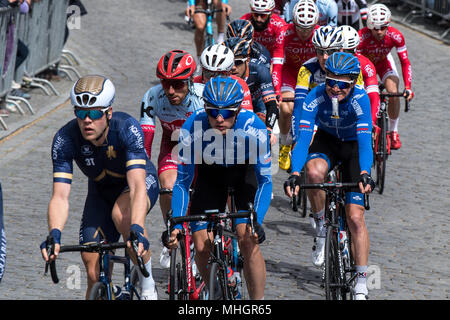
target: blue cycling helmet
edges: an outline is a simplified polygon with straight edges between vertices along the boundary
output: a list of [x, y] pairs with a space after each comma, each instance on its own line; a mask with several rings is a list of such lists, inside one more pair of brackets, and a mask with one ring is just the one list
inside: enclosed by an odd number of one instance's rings
[[244, 39], [239, 37], [231, 37], [224, 41], [223, 44], [224, 45], [232, 50], [235, 56], [241, 56], [248, 57], [250, 53], [250, 41]]
[[343, 52], [336, 52], [331, 55], [327, 60], [325, 66], [326, 71], [336, 75], [348, 75], [353, 78], [357, 78], [360, 72], [360, 65], [359, 61], [357, 57], [349, 53]]
[[243, 89], [238, 80], [230, 77], [218, 76], [210, 79], [205, 85], [203, 93], [203, 98], [206, 103], [214, 106], [221, 109], [230, 108], [239, 108], [243, 100], [244, 96]]

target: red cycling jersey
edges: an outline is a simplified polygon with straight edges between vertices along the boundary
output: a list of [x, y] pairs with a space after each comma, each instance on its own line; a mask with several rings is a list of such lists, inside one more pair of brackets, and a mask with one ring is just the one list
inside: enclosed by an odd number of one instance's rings
[[[286, 22], [277, 15], [272, 13], [267, 27], [262, 31], [255, 31], [252, 39], [267, 48], [270, 53], [272, 60], [272, 80], [276, 95], [279, 95], [281, 91], [281, 70], [283, 65], [284, 59], [283, 45], [285, 32], [287, 27]], [[240, 18], [241, 19], [252, 21], [252, 13], [247, 13]]]
[[370, 100], [371, 108], [372, 120], [375, 125], [377, 117], [380, 101], [378, 83], [377, 75], [376, 70], [374, 65], [368, 58], [364, 56], [357, 52], [356, 56], [360, 63], [364, 84], [365, 89], [368, 95]]
[[[283, 46], [283, 55], [286, 57], [282, 69], [282, 87], [290, 87], [294, 91], [295, 89], [297, 77], [299, 71], [304, 62], [316, 56], [315, 48], [312, 42], [312, 39], [314, 31], [312, 32], [310, 37], [304, 41], [299, 38], [296, 32], [295, 26], [292, 22], [286, 28]], [[314, 29], [314, 30], [319, 28], [318, 24]]]
[[383, 80], [384, 74], [389, 71], [390, 65], [388, 61], [387, 56], [395, 46], [402, 66], [402, 72], [405, 88], [406, 89], [411, 89], [412, 75], [412, 68], [408, 57], [407, 50], [404, 38], [401, 32], [395, 28], [390, 26], [387, 29], [385, 37], [379, 41], [372, 35], [371, 30], [366, 27], [360, 30], [359, 33], [361, 41], [358, 47], [358, 51], [372, 61], [376, 68], [377, 72]]
[[[246, 109], [250, 111], [253, 111], [252, 99], [250, 91], [246, 82], [244, 79], [231, 75], [229, 76], [233, 79], [236, 79], [241, 86], [242, 86], [244, 93], [244, 98], [241, 104], [242, 108]], [[194, 83], [204, 83], [203, 80], [203, 75], [199, 75], [193, 78]]]

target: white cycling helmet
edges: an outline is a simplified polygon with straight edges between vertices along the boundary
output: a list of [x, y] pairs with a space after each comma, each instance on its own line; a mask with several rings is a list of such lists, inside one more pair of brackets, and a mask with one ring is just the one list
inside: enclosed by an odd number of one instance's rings
[[273, 0], [250, 0], [250, 8], [252, 12], [263, 13], [263, 14], [266, 13], [268, 14], [272, 12], [272, 11], [275, 7], [275, 1]]
[[322, 26], [315, 30], [312, 40], [313, 44], [316, 48], [327, 49], [341, 49], [344, 43], [344, 36], [342, 31], [340, 27], [335, 27], [327, 25], [328, 26]]
[[356, 49], [360, 42], [360, 37], [357, 31], [352, 27], [348, 25], [344, 25], [340, 27], [344, 35], [344, 40], [343, 49], [345, 50]]
[[92, 108], [99, 107], [108, 107], [112, 105], [115, 97], [115, 88], [111, 80], [99, 75], [88, 75], [81, 78], [73, 85], [70, 96], [71, 96], [71, 102], [74, 107]]
[[214, 44], [204, 49], [200, 59], [202, 67], [210, 71], [230, 71], [234, 64], [234, 55], [233, 51], [226, 46], [222, 44]]
[[294, 7], [292, 12], [294, 24], [302, 28], [310, 28], [316, 25], [319, 19], [319, 12], [317, 6], [313, 0], [300, 0]]
[[391, 13], [389, 9], [386, 5], [382, 4], [374, 4], [369, 8], [367, 18], [367, 27], [370, 29], [378, 28], [388, 26], [391, 20]]

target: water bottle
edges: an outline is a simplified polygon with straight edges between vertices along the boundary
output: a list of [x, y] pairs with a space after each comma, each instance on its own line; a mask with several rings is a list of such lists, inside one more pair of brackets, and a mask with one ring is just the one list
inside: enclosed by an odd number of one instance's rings
[[345, 265], [348, 265], [348, 260], [349, 254], [348, 243], [347, 232], [341, 229], [339, 233], [340, 247], [342, 255]]

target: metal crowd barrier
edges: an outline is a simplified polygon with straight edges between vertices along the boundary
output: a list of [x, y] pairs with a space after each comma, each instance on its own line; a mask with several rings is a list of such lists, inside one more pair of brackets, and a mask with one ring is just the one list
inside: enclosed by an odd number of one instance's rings
[[[79, 79], [80, 75], [73, 66], [60, 63], [63, 57], [67, 61], [76, 60], [70, 52], [63, 50], [69, 0], [42, 0], [38, 2], [33, 2], [27, 14], [20, 14], [18, 8], [10, 8], [0, 9], [0, 43], [5, 44], [8, 37], [8, 26], [13, 19], [15, 29], [9, 32], [14, 32], [14, 42], [12, 46], [0, 46], [0, 68], [2, 68], [0, 83], [0, 97], [9, 102], [15, 104], [19, 113], [24, 114], [18, 102], [23, 102], [34, 115], [34, 110], [26, 99], [19, 97], [14, 97], [7, 94], [11, 91], [12, 79], [21, 84], [24, 78], [27, 79], [26, 84], [31, 87], [41, 88], [45, 94], [50, 95], [48, 88], [56, 95], [60, 95], [50, 81], [37, 77], [38, 74], [48, 69], [57, 66], [57, 70], [67, 75], [73, 81], [72, 75], [68, 71], [74, 72]], [[27, 57], [20, 67], [15, 71], [15, 61], [18, 38], [28, 47], [29, 52]], [[7, 69], [3, 70], [6, 49], [13, 50], [7, 64]], [[6, 130], [8, 129], [4, 121], [0, 116], [0, 124]]]
[[[14, 70], [17, 45], [17, 29], [15, 25], [19, 11], [18, 8], [0, 8], [0, 85], [0, 98], [7, 100], [6, 99], [8, 93], [11, 89], [12, 82], [14, 75]], [[0, 123], [6, 131], [7, 127], [3, 119], [3, 116], [0, 116]]]
[[[418, 17], [426, 17], [432, 15], [438, 16], [445, 20], [450, 21], [450, 0], [397, 0], [401, 3], [406, 4], [417, 9], [411, 11], [403, 18], [402, 22], [412, 22], [412, 20]], [[447, 28], [440, 36], [441, 39], [444, 39], [450, 31], [450, 28]]]

